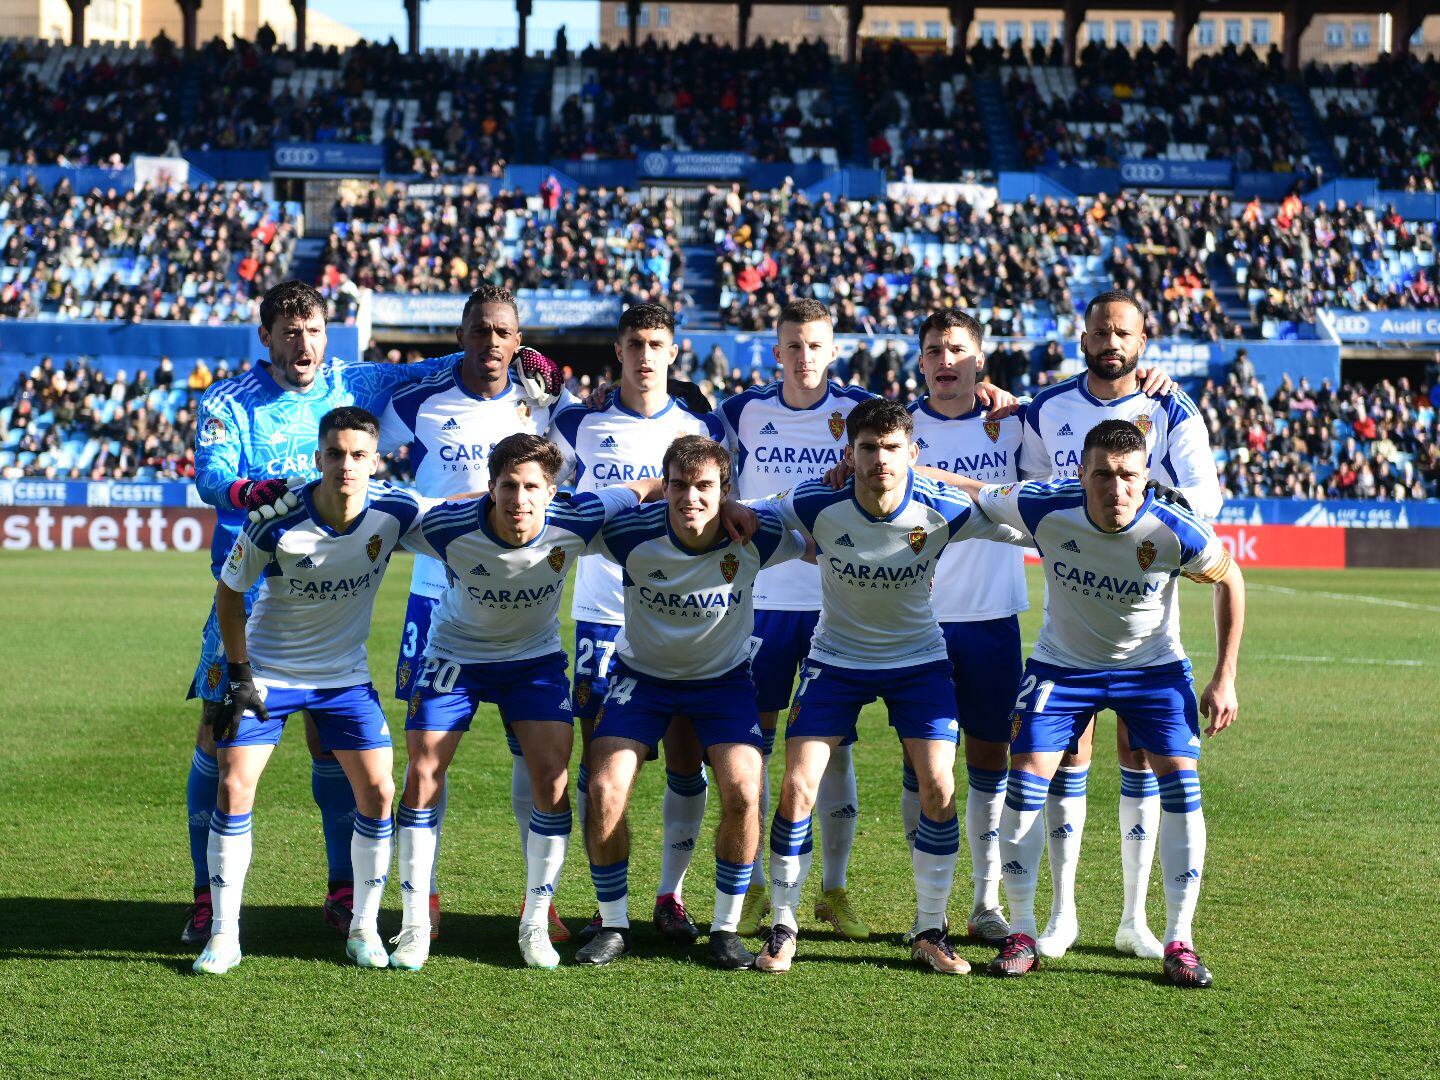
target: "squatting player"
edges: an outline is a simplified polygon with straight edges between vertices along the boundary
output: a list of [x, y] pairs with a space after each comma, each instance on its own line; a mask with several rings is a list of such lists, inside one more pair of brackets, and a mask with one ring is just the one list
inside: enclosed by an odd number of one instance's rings
[[[303, 488], [299, 507], [264, 523], [247, 525], [227, 556], [216, 592], [217, 620], [227, 659], [226, 694], [213, 712], [220, 782], [207, 843], [208, 880], [214, 911], [212, 935], [193, 967], [197, 973], [222, 974], [240, 962], [239, 913], [252, 847], [251, 824], [256, 787], [289, 715], [305, 709], [314, 719], [322, 746], [338, 760], [353, 791], [355, 809], [349, 855], [357, 873], [346, 952], [361, 967], [386, 967], [389, 961], [376, 925], [391, 855], [393, 782], [390, 734], [377, 692], [370, 681], [366, 648], [375, 598], [392, 554], [420, 511], [414, 495], [371, 481], [377, 468], [378, 420], [366, 410], [342, 406], [321, 418], [315, 464], [322, 477]], [[247, 624], [245, 594], [258, 581], [262, 585]]]
[[917, 775], [922, 810], [911, 857], [917, 895], [916, 931], [911, 958], [945, 974], [970, 970], [947, 942], [945, 914], [959, 850], [953, 774], [958, 729], [955, 692], [945, 641], [931, 608], [930, 591], [938, 558], [947, 544], [975, 537], [1014, 537], [1013, 530], [994, 528], [961, 493], [914, 474], [913, 420], [903, 405], [877, 398], [855, 406], [847, 420], [847, 458], [855, 472], [838, 491], [822, 481], [808, 481], [779, 501], [786, 524], [816, 545], [822, 570], [822, 609], [787, 723], [785, 777], [771, 831], [770, 879], [775, 922], [755, 966], [768, 971], [788, 971], [796, 949], [796, 911], [811, 855], [811, 813], [819, 780], [833, 746], [856, 742], [859, 710], [880, 697]]
[[[965, 485], [988, 518], [1018, 530], [1040, 551], [1048, 587], [1044, 621], [1015, 703], [1006, 804], [1001, 823], [1001, 854], [1012, 932], [988, 971], [1003, 976], [1025, 975], [1038, 963], [1033, 899], [1045, 837], [1040, 813], [1063, 752], [1098, 709], [1112, 708], [1127, 718], [1131, 744], [1144, 751], [1157, 777], [1162, 810], [1158, 833], [1167, 915], [1163, 954], [1165, 975], [1181, 987], [1208, 987], [1212, 978], [1193, 950], [1192, 922], [1204, 869], [1205, 830], [1197, 765], [1201, 750], [1200, 714], [1210, 719], [1205, 734], [1212, 736], [1232, 724], [1237, 712], [1235, 681], [1244, 617], [1244, 578], [1210, 527], [1193, 512], [1159, 501], [1145, 488], [1150, 474], [1146, 436], [1137, 425], [1119, 419], [1102, 422], [1085, 436], [1078, 480], [1047, 484]], [[1197, 703], [1189, 662], [1181, 646], [1176, 578], [1181, 575], [1214, 587], [1218, 662]]]
[[501, 439], [487, 456], [488, 495], [427, 510], [405, 545], [441, 561], [449, 581], [436, 608], [407, 707], [408, 766], [398, 817], [403, 926], [390, 962], [397, 968], [416, 971], [427, 961], [431, 935], [425, 885], [430, 879], [438, 831], [436, 809], [450, 764], [481, 700], [496, 703], [506, 732], [522, 749], [535, 800], [527, 825], [525, 898], [518, 941], [526, 965], [551, 968], [559, 964], [546, 924], [571, 829], [567, 770], [573, 741], [573, 717], [558, 615], [566, 575], [610, 516], [660, 492], [659, 480], [636, 482], [556, 500], [556, 480], [564, 465], [557, 446], [534, 434], [516, 433]]
[[[594, 492], [630, 480], [658, 478], [665, 450], [680, 435], [702, 435], [721, 441], [723, 426], [714, 414], [696, 415], [667, 391], [667, 372], [679, 350], [674, 341], [674, 318], [669, 310], [654, 303], [641, 303], [628, 308], [619, 321], [615, 351], [623, 373], [620, 384], [595, 411], [578, 406], [564, 410], [555, 417], [552, 436], [565, 454], [574, 460], [574, 487], [579, 492]], [[584, 828], [588, 797], [588, 744], [608, 686], [609, 669], [624, 610], [621, 572], [618, 567], [592, 555], [579, 560], [571, 611], [575, 621], [574, 708], [582, 732], [582, 755], [577, 786], [577, 813]], [[681, 889], [704, 817], [707, 794], [700, 746], [688, 724], [673, 725], [665, 736], [667, 785], [663, 800], [663, 853], [654, 914], [657, 930], [670, 939], [690, 943], [699, 933], [685, 911]], [[594, 920], [581, 936], [599, 928]]]
[[[485, 284], [468, 297], [455, 338], [463, 351], [444, 358], [435, 374], [395, 392], [381, 419], [381, 452], [388, 454], [408, 444], [416, 491], [423, 497], [440, 499], [485, 491], [488, 483], [487, 458], [494, 446], [512, 433], [548, 434], [553, 414], [574, 400], [561, 388], [554, 400], [512, 373], [512, 362], [538, 355], [522, 348], [518, 306], [511, 292]], [[409, 699], [426, 645], [431, 618], [447, 583], [444, 567], [433, 558], [416, 555], [396, 669], [395, 696], [404, 702]], [[517, 757], [512, 772], [512, 806], [520, 833], [523, 858], [530, 829], [532, 805], [529, 771]], [[439, 901], [437, 881], [430, 879], [431, 933], [438, 933]], [[437, 849], [444, 818], [446, 789], [443, 785], [434, 809]], [[552, 910], [551, 934], [558, 941], [568, 940], [569, 932]]]
[[722, 531], [721, 508], [729, 489], [730, 457], [723, 446], [702, 436], [683, 436], [666, 449], [662, 463], [665, 503], [620, 514], [600, 532], [599, 551], [624, 570], [624, 617], [605, 700], [593, 737], [587, 845], [603, 925], [576, 954], [576, 963], [597, 965], [611, 962], [629, 951], [628, 868], [630, 841], [626, 810], [639, 769], [677, 717], [688, 718], [703, 745], [721, 795], [721, 814], [716, 837], [715, 916], [710, 928], [709, 957], [725, 969], [746, 968], [755, 960], [735, 932], [758, 844], [763, 739], [749, 667], [753, 627], [753, 585], [760, 570], [804, 555], [805, 543], [784, 527], [773, 507], [762, 507], [752, 542], [741, 545]]
[[[1218, 514], [1222, 499], [1206, 425], [1192, 401], [1167, 379], [1137, 368], [1146, 343], [1144, 311], [1133, 293], [1114, 291], [1098, 294], [1087, 305], [1080, 345], [1087, 370], [1038, 393], [1026, 411], [1022, 476], [1028, 480], [1057, 480], [1075, 477], [1086, 432], [1107, 419], [1124, 419], [1137, 425], [1146, 439], [1152, 480], [1178, 489], [1198, 517], [1209, 520]], [[1121, 770], [1119, 824], [1124, 888], [1123, 913], [1114, 939], [1117, 950], [1147, 958], [1160, 959], [1162, 946], [1147, 926], [1145, 904], [1161, 807], [1156, 777], [1140, 752], [1129, 745], [1123, 715], [1117, 720], [1117, 749]], [[1054, 894], [1050, 919], [1038, 942], [1041, 956], [1061, 957], [1079, 935], [1074, 886], [1087, 810], [1086, 792], [1094, 726], [1090, 726], [1063, 760], [1046, 801], [1046, 822]]]

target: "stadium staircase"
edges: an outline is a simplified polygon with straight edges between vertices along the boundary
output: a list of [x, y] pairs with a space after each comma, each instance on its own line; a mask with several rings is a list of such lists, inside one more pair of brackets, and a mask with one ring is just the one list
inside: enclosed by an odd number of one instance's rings
[[1227, 318], [1241, 327], [1246, 338], [1259, 337], [1258, 329], [1254, 324], [1246, 290], [1242, 289], [1235, 277], [1233, 271], [1221, 253], [1216, 252], [1207, 257], [1206, 268], [1213, 290]]
[[1015, 140], [1012, 119], [1005, 98], [1004, 90], [998, 78], [973, 78], [972, 85], [991, 155], [991, 167], [996, 173], [1018, 169], [1021, 161], [1019, 147]]
[[548, 112], [545, 107], [549, 99], [552, 71], [548, 62], [529, 59], [525, 63], [517, 93], [516, 108], [516, 122], [520, 137], [519, 148], [521, 161], [548, 161]]
[[1326, 135], [1320, 118], [1314, 107], [1310, 97], [1302, 85], [1286, 82], [1278, 86], [1279, 94], [1294, 116], [1298, 127], [1305, 139], [1312, 164], [1323, 170], [1325, 176], [1333, 179], [1339, 176], [1340, 164], [1336, 156], [1332, 140]]
[[[855, 90], [853, 69], [836, 67], [831, 76], [830, 85], [831, 102], [838, 134], [842, 135], [848, 126], [849, 133], [849, 163], [863, 167], [869, 164], [864, 119], [861, 115]], [[838, 149], [844, 149], [843, 139]]]
[[289, 270], [289, 277], [305, 282], [315, 283], [319, 281], [322, 268], [322, 260], [327, 238], [323, 236], [303, 236], [297, 240], [293, 253]]
[[177, 82], [172, 84], [175, 88], [176, 98], [175, 105], [179, 120], [178, 127], [183, 130], [197, 122], [203, 89], [202, 78], [197, 64], [184, 64], [181, 69], [181, 73]]
[[717, 330], [721, 328], [718, 316], [719, 306], [719, 293], [716, 252], [713, 244], [685, 245], [683, 249], [686, 258], [685, 289], [695, 299], [695, 305], [688, 313], [685, 328], [689, 330]]

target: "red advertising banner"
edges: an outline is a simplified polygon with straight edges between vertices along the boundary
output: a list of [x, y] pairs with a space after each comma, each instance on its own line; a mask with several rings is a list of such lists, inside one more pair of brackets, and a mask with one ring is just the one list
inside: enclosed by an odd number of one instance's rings
[[209, 547], [215, 523], [215, 515], [212, 509], [153, 508], [116, 508], [45, 506], [0, 506], [0, 550], [62, 550], [89, 549], [103, 551], [168, 551], [195, 552]]
[[1262, 525], [1215, 525], [1215, 531], [1238, 564], [1243, 568], [1251, 566], [1282, 569], [1340, 569], [1346, 566], [1346, 528], [1326, 526]]

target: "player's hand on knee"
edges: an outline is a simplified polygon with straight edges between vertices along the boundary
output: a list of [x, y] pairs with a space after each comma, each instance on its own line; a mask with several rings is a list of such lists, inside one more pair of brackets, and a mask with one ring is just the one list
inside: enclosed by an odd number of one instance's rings
[[990, 419], [1002, 419], [1015, 413], [1020, 407], [1019, 399], [1008, 391], [988, 383], [982, 383], [975, 386], [975, 394], [977, 402], [986, 409], [986, 416]]
[[528, 346], [522, 346], [517, 352], [512, 362], [513, 371], [525, 394], [538, 407], [549, 407], [557, 401], [564, 385], [563, 374], [558, 364], [535, 349]]
[[853, 469], [849, 462], [843, 458], [823, 475], [823, 481], [834, 490], [838, 490], [844, 486], [853, 473]]
[[1180, 490], [1162, 484], [1154, 480], [1149, 480], [1145, 489], [1154, 493], [1157, 500], [1179, 506], [1186, 510], [1192, 510], [1191, 504]]
[[1158, 366], [1137, 368], [1136, 373], [1142, 393], [1151, 398], [1161, 398], [1173, 392], [1178, 387], [1173, 379]]
[[281, 479], [247, 481], [241, 486], [236, 499], [239, 508], [247, 510], [249, 520], [256, 524], [285, 515], [300, 506], [300, 490], [304, 483], [299, 482], [292, 488], [289, 481]]
[[237, 731], [240, 720], [246, 712], [253, 712], [260, 721], [269, 721], [268, 713], [262, 697], [254, 682], [250, 664], [245, 662], [227, 664], [228, 680], [225, 694], [218, 708], [212, 714], [216, 741], [224, 741], [233, 737]]

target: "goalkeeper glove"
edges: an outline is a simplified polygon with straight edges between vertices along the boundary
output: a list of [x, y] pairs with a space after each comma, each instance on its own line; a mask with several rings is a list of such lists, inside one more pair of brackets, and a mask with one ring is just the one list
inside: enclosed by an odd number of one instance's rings
[[1146, 486], [1146, 490], [1154, 493], [1157, 500], [1167, 503], [1177, 505], [1186, 510], [1192, 510], [1190, 503], [1180, 490], [1166, 486], [1154, 480], [1150, 480]]
[[227, 662], [228, 678], [227, 689], [218, 709], [214, 710], [212, 726], [216, 741], [225, 741], [235, 736], [240, 720], [247, 711], [253, 712], [260, 721], [269, 721], [268, 712], [256, 685], [248, 662]]
[[517, 352], [512, 364], [513, 371], [525, 394], [536, 406], [545, 407], [553, 405], [558, 399], [564, 384], [563, 377], [558, 365], [539, 351], [523, 345]]
[[288, 481], [279, 478], [260, 481], [240, 481], [231, 487], [231, 501], [236, 508], [246, 510], [250, 521], [256, 523], [274, 519], [292, 511], [300, 505], [299, 493], [290, 489]]

